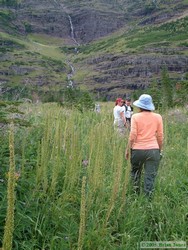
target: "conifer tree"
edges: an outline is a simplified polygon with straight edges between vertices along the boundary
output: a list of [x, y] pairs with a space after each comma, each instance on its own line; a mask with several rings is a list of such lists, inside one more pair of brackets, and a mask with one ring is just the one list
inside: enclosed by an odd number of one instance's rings
[[166, 68], [167, 67], [163, 68], [162, 73], [161, 89], [162, 91], [161, 95], [162, 101], [162, 105], [165, 110], [168, 108], [173, 106], [173, 93], [172, 84], [170, 80], [169, 75]]
[[161, 97], [159, 85], [157, 82], [158, 81], [153, 81], [150, 85], [148, 89], [148, 94], [150, 94], [151, 95], [156, 109], [158, 109], [161, 105]]

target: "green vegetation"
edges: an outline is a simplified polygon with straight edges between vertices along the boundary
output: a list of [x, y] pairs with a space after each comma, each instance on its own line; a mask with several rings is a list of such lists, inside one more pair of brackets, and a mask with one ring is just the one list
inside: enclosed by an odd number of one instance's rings
[[15, 27], [13, 23], [14, 17], [14, 15], [12, 11], [8, 10], [6, 10], [0, 9], [0, 26], [2, 30], [6, 29], [4, 30], [8, 31], [10, 30], [15, 32]]
[[188, 17], [181, 19], [173, 22], [164, 24], [160, 26], [157, 28], [150, 28], [142, 33], [139, 34], [139, 38], [135, 36], [136, 35], [130, 37], [128, 43], [127, 42], [127, 47], [134, 48], [140, 46], [146, 45], [154, 42], [169, 41], [173, 42], [176, 41], [186, 40], [187, 39], [188, 27]]
[[13, 123], [19, 125], [24, 126], [28, 126], [31, 124], [25, 119], [24, 115], [23, 110], [22, 112], [19, 108], [19, 105], [21, 105], [21, 102], [5, 101], [0, 101], [0, 123], [2, 126], [4, 125]]
[[57, 37], [53, 37], [49, 35], [44, 34], [30, 33], [32, 34], [28, 34], [27, 37], [29, 40], [37, 43], [43, 45], [51, 45], [52, 47], [55, 46], [62, 46], [63, 40], [62, 42], [62, 38]]
[[[80, 47], [80, 52], [91, 56], [95, 53], [103, 52], [103, 53], [107, 50], [112, 53], [124, 51], [125, 52], [131, 51], [132, 48], [136, 49], [140, 49], [140, 47], [144, 47], [151, 45], [160, 46], [161, 43], [173, 46], [173, 43], [178, 42], [184, 41], [187, 39], [188, 27], [188, 17], [164, 24], [160, 26], [156, 27], [153, 26], [140, 29], [136, 28], [129, 32], [119, 36], [103, 39], [101, 41], [95, 42], [86, 46]], [[78, 58], [77, 60], [79, 60], [79, 56]]]
[[[9, 99], [21, 91], [20, 97], [26, 97], [32, 99], [33, 93], [38, 95], [38, 99], [48, 101], [48, 95], [50, 100], [57, 100], [57, 97], [53, 98], [51, 93], [58, 97], [58, 92], [63, 91], [67, 85], [67, 75], [70, 71], [70, 67], [66, 61], [71, 61], [76, 69], [72, 78], [79, 87], [83, 89], [93, 90], [100, 89], [103, 82], [107, 78], [108, 89], [117, 84], [117, 80], [111, 79], [111, 70], [98, 70], [98, 61], [94, 59], [102, 58], [102, 63], [105, 67], [109, 63], [108, 58], [114, 56], [113, 61], [122, 56], [141, 55], [148, 53], [152, 56], [159, 55], [187, 55], [187, 48], [188, 19], [182, 9], [186, 6], [186, 2], [181, 2], [162, 0], [148, 0], [144, 2], [139, 0], [132, 1], [128, 0], [106, 1], [97, 0], [92, 2], [90, 7], [96, 9], [103, 11], [108, 10], [123, 14], [127, 20], [127, 24], [118, 31], [99, 40], [85, 45], [81, 45], [78, 49], [79, 53], [75, 53], [75, 47], [72, 45], [65, 45], [68, 39], [54, 38], [49, 35], [32, 33], [32, 26], [29, 20], [24, 19], [19, 32], [16, 27], [15, 16], [14, 12], [5, 8], [0, 9], [0, 28], [5, 31], [0, 33], [0, 52], [3, 57], [1, 64], [1, 69], [3, 77], [3, 81], [2, 87], [7, 86], [12, 90], [8, 93], [5, 93], [4, 97]], [[174, 14], [177, 8], [182, 14], [181, 18], [174, 16], [166, 23], [154, 25], [141, 25], [154, 17], [161, 16], [165, 13], [169, 14], [172, 10]], [[81, 6], [88, 6], [88, 0], [78, 1], [71, 0], [64, 3], [67, 7], [74, 8]], [[119, 93], [119, 87], [111, 91], [113, 96]], [[120, 71], [126, 70], [126, 66], [117, 66]], [[153, 74], [151, 81], [155, 80], [156, 75]], [[135, 18], [130, 18], [130, 13], [134, 14]], [[151, 16], [148, 12], [153, 12], [155, 16]], [[140, 14], [136, 18], [138, 10]], [[22, 36], [26, 31], [27, 35]], [[112, 61], [112, 71], [114, 70]], [[46, 96], [39, 96], [41, 94]]]
[[[147, 93], [151, 95], [153, 97], [154, 103], [156, 108], [163, 111], [164, 112], [168, 110], [170, 108], [174, 108], [185, 106], [188, 102], [188, 98], [187, 94], [188, 90], [188, 83], [187, 74], [184, 75], [184, 79], [178, 81], [170, 79], [168, 71], [164, 68], [163, 67], [161, 74], [161, 78], [158, 80], [153, 80], [153, 81], [150, 85], [147, 90]], [[135, 99], [136, 99], [142, 94], [146, 92], [146, 90], [138, 90], [133, 93], [134, 100]]]
[[8, 39], [4, 39], [0, 37], [0, 53], [11, 52], [15, 50], [16, 48], [16, 50], [20, 50], [25, 48], [25, 46], [15, 41]]
[[173, 102], [173, 98], [172, 83], [171, 84], [169, 76], [165, 67], [162, 72], [162, 84], [161, 82], [162, 88], [162, 103], [164, 104], [163, 106], [164, 110], [166, 110], [170, 107], [172, 107], [174, 103]]
[[0, 5], [2, 5], [10, 7], [15, 7], [17, 4], [18, 3], [17, 0], [0, 0]]
[[[187, 208], [188, 204], [187, 195], [187, 140], [188, 128], [187, 120], [188, 114], [186, 109], [170, 110], [168, 114], [163, 114], [165, 133], [164, 157], [161, 162], [157, 179], [154, 199], [150, 203], [143, 195], [137, 196], [133, 194], [129, 178], [130, 164], [124, 160], [124, 154], [127, 138], [120, 138], [113, 130], [112, 110], [113, 103], [101, 103], [102, 113], [98, 114], [90, 111], [81, 113], [76, 110], [65, 109], [56, 104], [44, 104], [40, 105], [24, 104], [22, 108], [27, 118], [33, 125], [28, 128], [16, 128], [14, 141], [16, 194], [13, 242], [13, 249], [26, 250], [47, 249], [51, 250], [72, 249], [127, 249], [134, 250], [141, 241], [188, 241], [187, 216]], [[1, 147], [0, 152], [1, 157], [0, 208], [0, 247], [3, 239], [7, 202], [6, 193], [8, 180], [7, 176], [9, 161], [8, 137], [7, 132], [0, 130]], [[173, 219], [175, 210], [176, 220]]]
[[[1, 85], [4, 89], [3, 99], [13, 100], [17, 100], [21, 98], [28, 98], [33, 99], [33, 93], [37, 93], [37, 95], [48, 92], [48, 89], [56, 85], [56, 91], [65, 88], [67, 84], [67, 73], [69, 69], [65, 62], [64, 58], [60, 52], [58, 52], [58, 47], [45, 45], [38, 43], [34, 44], [32, 41], [24, 40], [8, 35], [4, 33], [0, 33], [0, 51], [3, 55], [1, 63], [1, 69], [4, 73], [6, 79]], [[43, 87], [45, 84], [46, 88]]]

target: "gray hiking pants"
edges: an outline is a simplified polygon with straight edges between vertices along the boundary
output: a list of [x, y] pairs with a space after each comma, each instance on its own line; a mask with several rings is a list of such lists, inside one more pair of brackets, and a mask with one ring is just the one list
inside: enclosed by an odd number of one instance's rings
[[133, 149], [132, 151], [131, 149], [131, 167], [132, 165], [131, 172], [131, 176], [132, 178], [135, 191], [138, 193], [140, 192], [140, 183], [141, 175], [143, 167], [144, 167], [144, 191], [147, 196], [150, 196], [152, 193], [154, 188], [154, 184], [155, 178], [157, 174], [160, 158], [160, 154], [159, 149], [141, 150], [137, 149]]

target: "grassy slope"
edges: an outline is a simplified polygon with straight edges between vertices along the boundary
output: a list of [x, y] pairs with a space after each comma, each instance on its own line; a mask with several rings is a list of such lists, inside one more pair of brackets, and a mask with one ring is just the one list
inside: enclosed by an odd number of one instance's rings
[[[19, 36], [15, 36], [0, 32], [0, 40], [6, 42], [11, 41], [14, 45], [2, 45], [2, 52], [4, 56], [8, 57], [8, 60], [6, 59], [1, 62], [1, 70], [5, 72], [7, 71], [11, 73], [10, 74], [2, 76], [3, 81], [8, 81], [8, 86], [14, 88], [15, 86], [20, 87], [29, 82], [29, 86], [26, 86], [29, 93], [29, 99], [32, 91], [37, 92], [36, 79], [43, 77], [42, 83], [40, 84], [44, 85], [44, 81], [47, 86], [41, 88], [44, 90], [48, 90], [50, 86], [56, 86], [56, 91], [60, 88], [65, 87], [67, 82], [67, 72], [70, 70], [66, 63], [66, 57], [60, 50], [58, 45], [62, 44], [62, 39], [54, 39], [49, 36], [37, 35], [31, 35], [25, 38]], [[13, 66], [15, 66], [28, 69], [26, 73], [15, 74], [9, 69]], [[28, 93], [25, 93], [27, 97]]]
[[30, 35], [24, 39], [25, 38], [18, 36], [20, 37], [10, 35], [6, 33], [2, 32], [0, 32], [0, 36], [1, 38], [6, 40], [7, 39], [14, 41], [21, 45], [24, 45], [25, 47], [25, 51], [36, 52], [37, 52], [41, 55], [49, 57], [55, 60], [65, 60], [65, 55], [61, 54], [59, 48], [60, 44], [62, 44], [62, 40], [61, 39], [50, 37], [52, 36], [38, 35], [36, 34]]

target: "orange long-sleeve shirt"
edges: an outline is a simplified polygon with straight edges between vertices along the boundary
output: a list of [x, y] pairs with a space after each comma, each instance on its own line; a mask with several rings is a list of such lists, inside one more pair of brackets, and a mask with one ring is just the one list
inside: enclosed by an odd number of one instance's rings
[[130, 147], [133, 149], [160, 149], [162, 148], [163, 140], [163, 123], [161, 115], [151, 112], [143, 111], [141, 112], [133, 115], [131, 121], [131, 129], [129, 139]]

